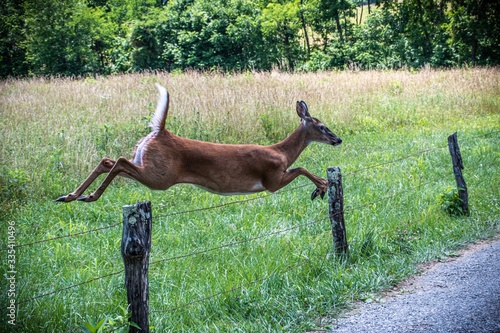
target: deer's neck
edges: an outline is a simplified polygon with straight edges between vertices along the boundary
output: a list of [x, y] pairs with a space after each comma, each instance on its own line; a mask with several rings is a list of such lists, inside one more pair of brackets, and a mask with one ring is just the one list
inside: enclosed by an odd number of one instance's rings
[[293, 133], [284, 140], [274, 145], [274, 147], [284, 154], [288, 160], [288, 167], [295, 162], [305, 148], [309, 145], [310, 141], [308, 140], [306, 131], [302, 123]]

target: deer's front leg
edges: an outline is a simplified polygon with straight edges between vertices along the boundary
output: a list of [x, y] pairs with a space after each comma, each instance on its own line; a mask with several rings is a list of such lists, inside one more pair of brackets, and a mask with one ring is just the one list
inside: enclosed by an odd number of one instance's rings
[[83, 193], [98, 176], [104, 173], [108, 173], [114, 166], [116, 162], [108, 158], [103, 158], [100, 162], [85, 181], [73, 192], [65, 196], [60, 197], [55, 201], [64, 202], [70, 202], [75, 200], [79, 198]]
[[301, 175], [305, 176], [311, 180], [315, 184], [317, 188], [313, 191], [311, 196], [311, 200], [313, 200], [319, 195], [323, 199], [326, 192], [328, 188], [328, 181], [311, 173], [304, 168], [300, 167], [298, 168], [290, 169], [284, 172], [281, 178], [280, 182], [268, 189], [273, 192], [287, 185], [297, 177]]
[[303, 169], [302, 174], [307, 177], [315, 184], [317, 188], [312, 192], [311, 196], [311, 200], [313, 200], [319, 195], [323, 200], [328, 188], [328, 182], [327, 180], [310, 173], [306, 170], [307, 169], [300, 168]]

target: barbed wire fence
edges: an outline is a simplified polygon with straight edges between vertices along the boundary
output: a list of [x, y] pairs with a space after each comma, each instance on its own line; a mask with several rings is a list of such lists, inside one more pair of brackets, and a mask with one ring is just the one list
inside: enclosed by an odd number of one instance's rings
[[[241, 240], [229, 242], [209, 248], [198, 249], [192, 252], [149, 261], [149, 265], [156, 265], [161, 263], [189, 258], [232, 247], [291, 232], [295, 230], [326, 222], [322, 217], [311, 221]], [[168, 313], [224, 295], [260, 284], [278, 275], [292, 271], [307, 264], [310, 260], [304, 260], [288, 266], [280, 270], [232, 288], [224, 290], [172, 307], [149, 310], [149, 313]], [[311, 185], [306, 183], [300, 185], [284, 189], [272, 194], [268, 193], [245, 199], [236, 200], [216, 205], [156, 215], [154, 219], [165, 218], [223, 208], [233, 205], [245, 204], [254, 201], [260, 201], [277, 195], [281, 195]], [[377, 163], [345, 173], [342, 177], [352, 177], [371, 170], [388, 168], [399, 162], [431, 153], [447, 148], [447, 145], [437, 145], [437, 146], [424, 149], [400, 157], [387, 162]], [[123, 274], [126, 269], [122, 269], [106, 274], [27, 298], [16, 301], [16, 306], [24, 305], [42, 298], [47, 297], [104, 279]], [[348, 205], [336, 214], [343, 214], [360, 209], [395, 198], [405, 193], [409, 193], [421, 187], [439, 182], [433, 179], [405, 189], [395, 190], [384, 196], [366, 203], [354, 205]], [[72, 233], [21, 244], [16, 244], [14, 248], [30, 247], [67, 238], [79, 237], [115, 228], [123, 224], [119, 222], [101, 227], [76, 233]], [[466, 142], [479, 139], [487, 139], [491, 138], [500, 131], [493, 131], [469, 138]], [[9, 249], [1, 248], [0, 253]], [[488, 165], [497, 164], [494, 162]]]

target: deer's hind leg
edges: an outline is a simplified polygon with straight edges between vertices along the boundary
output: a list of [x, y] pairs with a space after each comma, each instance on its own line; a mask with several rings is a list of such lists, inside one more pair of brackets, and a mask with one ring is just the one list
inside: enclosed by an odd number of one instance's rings
[[103, 158], [100, 162], [91, 173], [77, 189], [73, 192], [65, 196], [60, 197], [55, 201], [64, 202], [70, 202], [75, 200], [79, 198], [83, 193], [92, 183], [96, 178], [102, 174], [110, 172], [117, 162], [108, 158]]
[[121, 157], [114, 163], [114, 165], [104, 180], [95, 192], [89, 195], [81, 196], [78, 197], [77, 200], [86, 202], [90, 202], [98, 200], [114, 178], [119, 175], [129, 178], [134, 179], [144, 184], [146, 179], [143, 168], [135, 165], [130, 161], [125, 158]]

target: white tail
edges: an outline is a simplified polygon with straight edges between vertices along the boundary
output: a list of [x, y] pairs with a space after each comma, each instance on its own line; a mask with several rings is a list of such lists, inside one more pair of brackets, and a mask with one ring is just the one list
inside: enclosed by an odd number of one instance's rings
[[[327, 181], [301, 168], [288, 169], [310, 143], [314, 141], [337, 146], [343, 141], [317, 119], [310, 116], [305, 101], [297, 102], [296, 109], [301, 121], [300, 125], [288, 138], [271, 146], [218, 144], [187, 139], [175, 135], [164, 129], [169, 103], [169, 97], [165, 88], [157, 84], [160, 96], [156, 110], [150, 124], [152, 132], [137, 144], [131, 160], [121, 157], [115, 161], [108, 158], [103, 158], [86, 180], [73, 192], [57, 199], [57, 201], [68, 202], [75, 200], [89, 202], [97, 200], [114, 178], [118, 175], [134, 179], [152, 189], [165, 190], [176, 184], [183, 183], [194, 184], [208, 191], [224, 195], [253, 193], [267, 190], [273, 192], [287, 185], [299, 175], [307, 176], [317, 187], [312, 194], [312, 200], [319, 195], [323, 197], [327, 189]], [[89, 195], [82, 195], [95, 179], [103, 173], [109, 173], [95, 192]]]
[[156, 82], [156, 86], [160, 94], [157, 104], [155, 112], [151, 121], [149, 125], [152, 131], [159, 131], [164, 129], [166, 118], [168, 112], [169, 100], [169, 96], [167, 90], [162, 86], [157, 83]]

